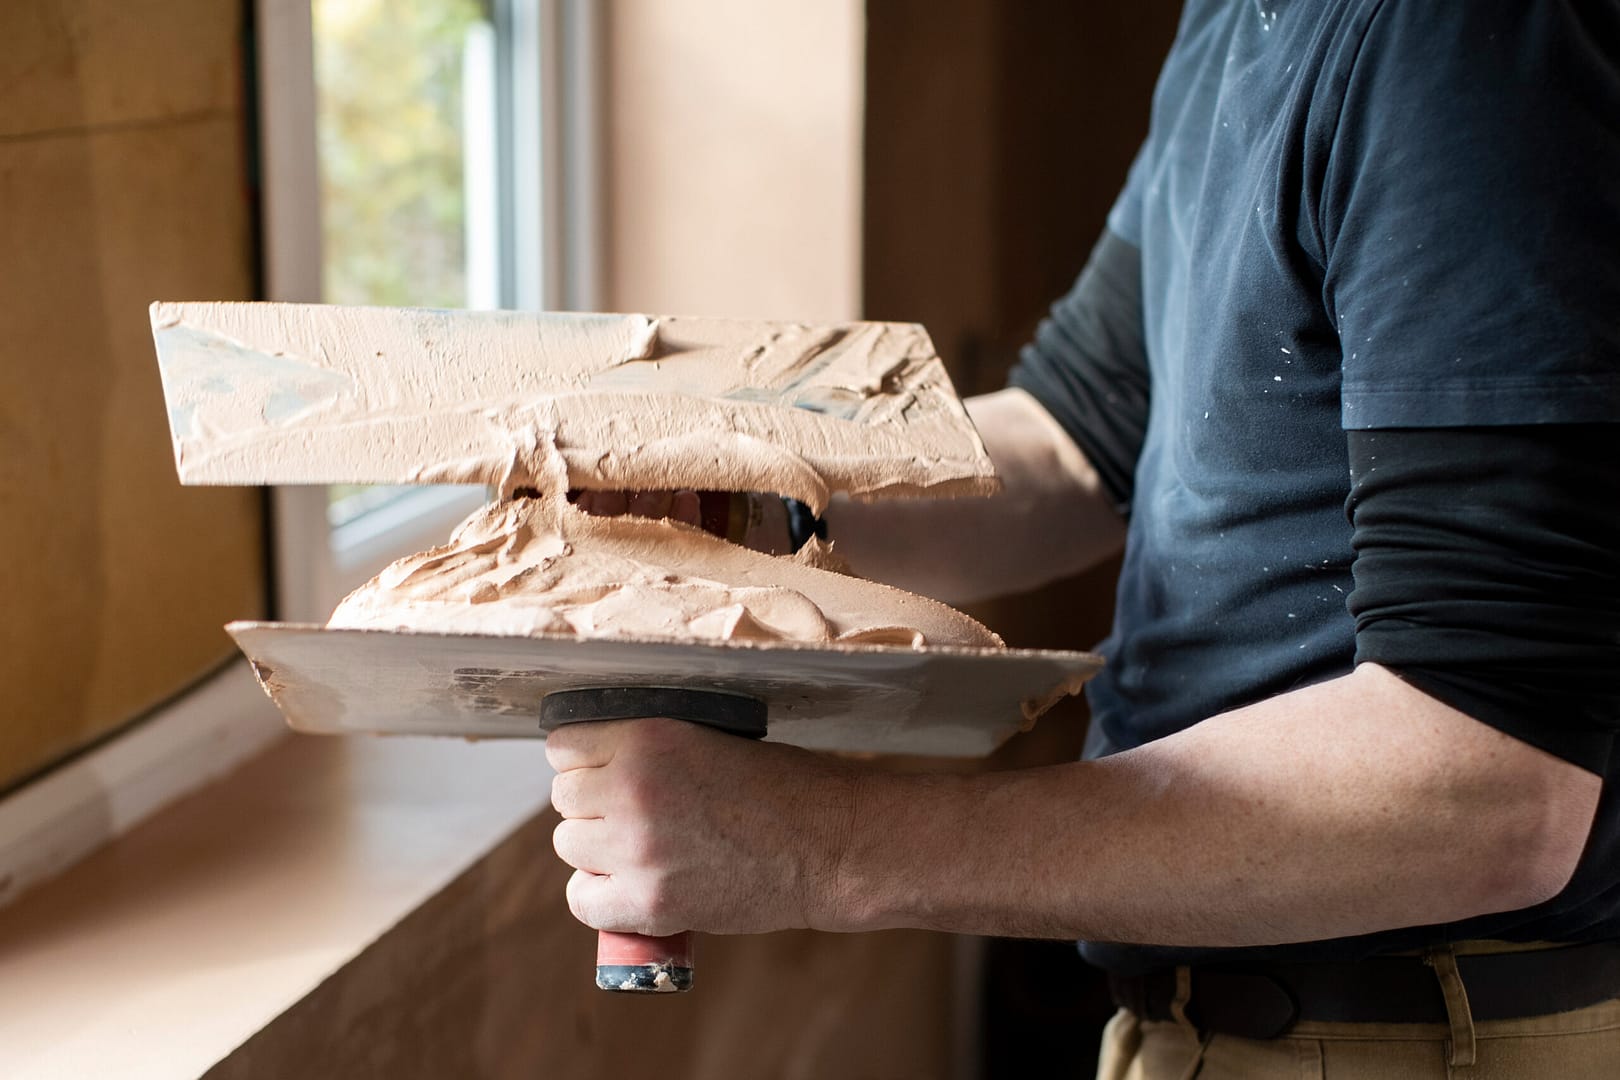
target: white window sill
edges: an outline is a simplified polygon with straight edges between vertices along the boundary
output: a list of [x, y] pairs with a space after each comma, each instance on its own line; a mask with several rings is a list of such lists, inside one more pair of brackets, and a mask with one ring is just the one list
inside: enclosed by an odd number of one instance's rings
[[245, 661], [237, 659], [135, 725], [0, 799], [0, 907], [130, 829], [178, 797], [216, 779], [290, 733], [258, 687]]
[[296, 737], [282, 740], [217, 782], [184, 798], [0, 911], [0, 1076], [33, 1078], [117, 1076], [124, 1080], [199, 1076], [216, 1066], [445, 887], [546, 806], [550, 775], [541, 743]]

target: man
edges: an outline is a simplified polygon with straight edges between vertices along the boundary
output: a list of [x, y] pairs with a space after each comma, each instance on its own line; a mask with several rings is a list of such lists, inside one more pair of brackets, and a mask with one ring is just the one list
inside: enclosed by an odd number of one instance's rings
[[1109, 1028], [1101, 1067], [1106, 1076], [1276, 1075], [1612, 1077], [1620, 1067], [1620, 754], [1620, 469], [1620, 5], [1589, 2], [1191, 0], [1156, 90], [1152, 128], [1087, 268], [1027, 349], [1006, 390], [968, 404], [1007, 488], [994, 500], [833, 507], [830, 536], [866, 575], [956, 600], [1027, 588], [1126, 551], [1107, 669], [1088, 689], [1094, 725], [1086, 762], [984, 776], [903, 776], [660, 720], [571, 728], [551, 736], [558, 853], [574, 867], [570, 907], [592, 927], [649, 932], [922, 926], [969, 933], [1071, 937], [1112, 973], [1123, 1008]]

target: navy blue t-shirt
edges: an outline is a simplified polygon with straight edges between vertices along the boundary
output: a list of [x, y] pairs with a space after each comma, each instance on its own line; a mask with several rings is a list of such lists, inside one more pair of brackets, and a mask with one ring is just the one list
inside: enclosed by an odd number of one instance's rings
[[[1013, 377], [1063, 421], [1108, 414], [1107, 400], [1145, 399], [1146, 419], [1129, 484], [1129, 533], [1106, 669], [1087, 689], [1094, 720], [1110, 749], [1137, 746], [1233, 708], [1349, 672], [1356, 658], [1355, 624], [1345, 605], [1353, 586], [1346, 431], [1620, 421], [1620, 5], [1612, 3], [1403, 0], [1191, 0], [1155, 93], [1151, 133], [1109, 218], [1109, 230], [1140, 251], [1142, 377], [1101, 355], [1090, 387], [1060, 359], [1095, 313], [1057, 307]], [[1290, 959], [1354, 956], [1426, 943], [1433, 933], [1419, 929], [1338, 942], [1243, 951]], [[1086, 945], [1087, 957], [1122, 971], [1195, 957], [1190, 951]], [[1507, 914], [1453, 929], [1449, 936], [1544, 936], [1552, 922]], [[1583, 936], [1616, 905], [1566, 895], [1566, 907], [1587, 905]]]

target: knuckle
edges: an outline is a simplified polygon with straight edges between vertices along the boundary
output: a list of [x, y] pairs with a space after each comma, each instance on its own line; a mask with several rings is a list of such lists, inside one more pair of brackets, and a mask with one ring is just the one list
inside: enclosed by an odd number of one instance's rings
[[686, 722], [661, 716], [647, 718], [640, 722], [645, 725], [654, 738], [661, 744], [668, 745], [676, 742], [681, 732], [689, 726]]
[[657, 808], [657, 795], [653, 786], [637, 781], [631, 781], [622, 785], [618, 793], [618, 802], [627, 816], [637, 819], [644, 819], [655, 816]]
[[611, 779], [611, 797], [616, 808], [627, 816], [640, 820], [658, 819], [667, 811], [667, 792], [656, 771], [642, 762], [629, 761], [615, 767]]
[[642, 868], [655, 864], [663, 853], [664, 847], [655, 829], [644, 826], [635, 826], [627, 829], [625, 839], [626, 853], [632, 864]]
[[633, 740], [628, 744], [634, 749], [639, 767], [650, 770], [660, 767], [657, 763], [679, 754], [690, 725], [686, 722], [665, 717], [646, 717], [629, 722], [634, 725]]
[[643, 907], [647, 915], [660, 920], [668, 914], [672, 898], [672, 891], [669, 887], [666, 877], [662, 875], [651, 875], [643, 889]]
[[657, 935], [669, 933], [680, 928], [681, 914], [676, 903], [677, 893], [666, 875], [651, 875], [641, 890], [638, 904], [640, 920], [646, 928], [645, 932]]

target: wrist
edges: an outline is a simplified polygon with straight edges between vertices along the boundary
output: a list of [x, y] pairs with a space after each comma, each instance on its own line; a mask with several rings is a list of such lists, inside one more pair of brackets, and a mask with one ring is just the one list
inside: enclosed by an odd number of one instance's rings
[[965, 839], [950, 816], [960, 803], [956, 790], [966, 778], [950, 775], [893, 774], [874, 767], [851, 764], [840, 781], [835, 812], [821, 815], [827, 822], [825, 872], [820, 878], [818, 895], [811, 908], [811, 925], [817, 929], [840, 932], [862, 932], [900, 928], [933, 928], [941, 889], [957, 868], [955, 848]]
[[785, 511], [790, 550], [796, 552], [813, 538], [825, 541], [829, 535], [825, 520], [813, 512], [810, 507], [796, 499], [783, 497], [780, 501]]
[[869, 928], [862, 924], [859, 898], [848, 879], [849, 863], [864, 816], [863, 805], [870, 779], [864, 765], [835, 758], [821, 759], [827, 768], [825, 776], [814, 782], [802, 804], [806, 808], [809, 838], [805, 878], [807, 889], [804, 904], [806, 926], [812, 929], [831, 932], [858, 932]]

